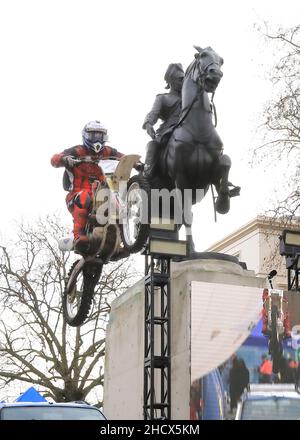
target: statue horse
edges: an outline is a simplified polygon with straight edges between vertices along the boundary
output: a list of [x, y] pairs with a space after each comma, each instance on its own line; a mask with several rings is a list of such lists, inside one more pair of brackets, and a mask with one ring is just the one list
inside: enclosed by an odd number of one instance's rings
[[[182, 109], [179, 121], [170, 137], [159, 161], [158, 178], [160, 182], [160, 187], [176, 188], [177, 196], [180, 206], [184, 206], [187, 213], [183, 220], [186, 230], [189, 254], [195, 252], [191, 229], [192, 223], [192, 204], [200, 201], [199, 192], [204, 197], [210, 185], [214, 185], [217, 192], [217, 197], [215, 201], [215, 209], [218, 213], [225, 214], [230, 210], [230, 196], [239, 195], [240, 188], [229, 183], [228, 178], [231, 162], [229, 156], [223, 154], [223, 144], [213, 123], [213, 107], [207, 93], [214, 93], [223, 75], [221, 71], [223, 60], [210, 46], [204, 49], [194, 46], [197, 51], [195, 58], [186, 71], [182, 89]], [[229, 189], [232, 185], [233, 189]]]

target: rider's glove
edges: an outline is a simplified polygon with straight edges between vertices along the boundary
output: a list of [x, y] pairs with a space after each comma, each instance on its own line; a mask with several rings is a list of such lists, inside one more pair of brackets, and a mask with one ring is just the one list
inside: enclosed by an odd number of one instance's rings
[[150, 123], [147, 123], [145, 126], [147, 132], [149, 136], [153, 139], [155, 139], [155, 131], [153, 127]]
[[76, 162], [76, 161], [73, 157], [69, 156], [65, 156], [64, 158], [63, 156], [63, 162], [64, 166], [69, 167], [67, 168], [71, 168], [75, 166]]

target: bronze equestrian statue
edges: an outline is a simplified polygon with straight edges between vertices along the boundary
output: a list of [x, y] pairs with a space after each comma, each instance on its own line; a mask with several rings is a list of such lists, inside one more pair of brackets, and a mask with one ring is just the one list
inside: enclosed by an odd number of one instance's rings
[[[176, 189], [179, 205], [188, 207], [187, 214], [181, 223], [185, 224], [189, 253], [194, 253], [194, 245], [191, 232], [192, 220], [192, 204], [199, 202], [199, 194], [205, 195], [210, 185], [214, 185], [217, 192], [217, 197], [215, 201], [215, 210], [221, 214], [226, 214], [230, 208], [230, 198], [239, 195], [240, 188], [229, 183], [228, 178], [231, 162], [229, 156], [223, 154], [223, 143], [213, 123], [213, 107], [207, 94], [214, 93], [223, 75], [221, 68], [224, 60], [210, 47], [202, 48], [195, 46], [197, 52], [193, 61], [185, 72], [182, 88], [182, 106], [179, 119], [173, 129], [165, 148], [156, 151], [159, 157], [154, 175], [150, 176], [151, 188], [161, 188]], [[185, 188], [191, 190], [184, 192]]]

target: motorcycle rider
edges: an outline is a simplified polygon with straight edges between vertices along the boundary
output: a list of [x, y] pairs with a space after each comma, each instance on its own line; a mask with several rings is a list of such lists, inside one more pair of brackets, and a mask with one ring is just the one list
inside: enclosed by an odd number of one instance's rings
[[[147, 149], [145, 161], [145, 174], [150, 178], [154, 177], [157, 162], [158, 162], [160, 149], [165, 146], [172, 132], [179, 120], [181, 109], [181, 92], [184, 76], [184, 72], [181, 63], [171, 63], [167, 69], [164, 78], [167, 83], [166, 89], [170, 89], [170, 93], [159, 94], [157, 95], [151, 110], [147, 115], [144, 121], [142, 128], [146, 130], [149, 135], [152, 139], [147, 145]], [[159, 118], [163, 121], [155, 133], [154, 126], [158, 120]]]
[[[109, 158], [119, 159], [125, 155], [106, 144], [108, 140], [107, 130], [99, 120], [87, 122], [82, 131], [82, 136], [83, 144], [66, 149], [62, 152], [54, 155], [51, 159], [51, 163], [55, 168], [64, 166], [65, 170], [63, 182], [64, 189], [68, 192], [66, 199], [67, 207], [73, 217], [73, 232], [75, 249], [81, 252], [87, 252], [89, 247], [89, 240], [86, 234], [85, 229], [90, 208], [92, 204], [92, 183], [97, 180], [104, 184], [105, 176], [99, 164], [99, 160]], [[76, 159], [89, 159], [89, 162], [76, 163]]]

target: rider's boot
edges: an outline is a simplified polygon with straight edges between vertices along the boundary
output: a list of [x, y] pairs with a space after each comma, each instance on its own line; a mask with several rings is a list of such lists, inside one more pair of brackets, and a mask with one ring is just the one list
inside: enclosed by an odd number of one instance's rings
[[73, 229], [74, 241], [74, 247], [78, 252], [83, 253], [87, 253], [89, 249], [90, 245], [88, 236], [86, 235], [85, 228], [87, 220], [88, 214], [88, 210], [80, 208], [75, 205], [74, 208], [73, 213], [74, 225]]
[[90, 244], [88, 236], [84, 235], [81, 235], [76, 238], [76, 240], [74, 237], [74, 246], [75, 250], [81, 253], [88, 253], [88, 252], [90, 248]]
[[150, 141], [147, 145], [147, 150], [145, 160], [144, 173], [146, 177], [150, 179], [154, 177], [156, 173], [157, 169], [157, 165], [159, 157], [160, 144], [158, 141], [152, 140], [154, 141]]

